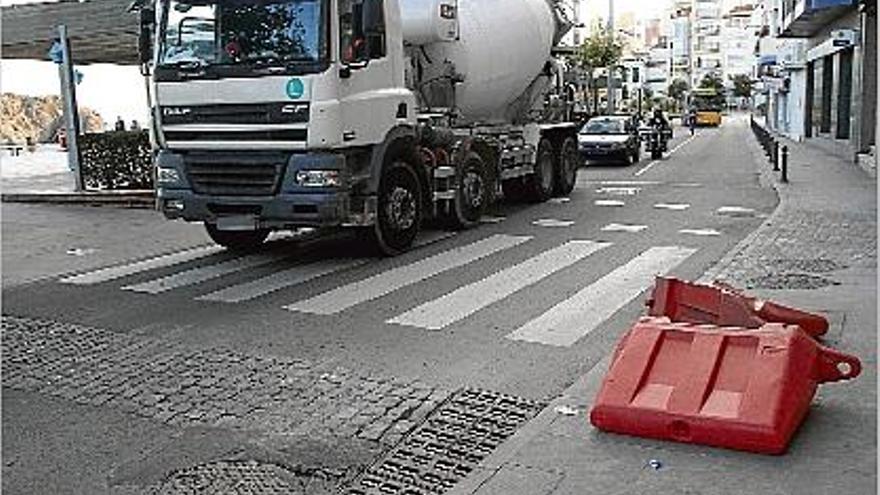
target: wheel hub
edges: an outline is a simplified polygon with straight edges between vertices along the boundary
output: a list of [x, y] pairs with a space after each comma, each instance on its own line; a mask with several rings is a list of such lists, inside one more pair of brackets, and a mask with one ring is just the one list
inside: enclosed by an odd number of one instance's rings
[[401, 187], [396, 187], [389, 195], [386, 208], [386, 212], [389, 223], [395, 230], [402, 231], [411, 228], [415, 222], [416, 208], [415, 198], [409, 190]]
[[482, 179], [478, 173], [471, 171], [464, 176], [461, 189], [464, 201], [466, 205], [472, 208], [479, 208], [483, 202], [483, 183]]

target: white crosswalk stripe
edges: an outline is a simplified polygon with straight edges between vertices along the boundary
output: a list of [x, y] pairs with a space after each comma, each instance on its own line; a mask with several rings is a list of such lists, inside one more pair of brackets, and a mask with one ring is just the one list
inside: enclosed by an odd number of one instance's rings
[[211, 245], [212, 246], [204, 246], [164, 255], [132, 263], [113, 266], [71, 276], [60, 279], [60, 283], [79, 285], [89, 285], [101, 283], [152, 270], [170, 266], [206, 257], [223, 251], [223, 247]]
[[610, 245], [610, 243], [574, 240], [533, 257], [512, 267], [501, 271], [478, 282], [467, 285], [444, 296], [417, 307], [388, 321], [392, 323], [436, 330], [441, 329], [509, 296], [514, 293]]
[[383, 272], [361, 281], [349, 284], [311, 298], [288, 305], [285, 309], [317, 314], [335, 314], [362, 303], [385, 295], [452, 269], [462, 266], [500, 251], [513, 247], [529, 240], [530, 236], [514, 236], [498, 234], [464, 246], [452, 249], [419, 261]]
[[196, 298], [201, 300], [230, 303], [236, 303], [250, 300], [289, 287], [300, 284], [319, 277], [340, 271], [367, 263], [368, 259], [329, 259], [320, 260], [310, 264], [298, 266], [268, 275], [253, 281], [228, 287]]
[[654, 282], [654, 276], [666, 274], [695, 252], [695, 249], [675, 246], [667, 247], [652, 247], [627, 263], [614, 270], [568, 299], [558, 304], [537, 318], [530, 321], [507, 336], [510, 339], [556, 346], [570, 346], [592, 331], [647, 288]]
[[152, 294], [158, 294], [171, 290], [200, 283], [229, 274], [281, 260], [278, 255], [249, 255], [243, 257], [203, 267], [195, 268], [167, 276], [141, 283], [122, 287], [123, 290]]

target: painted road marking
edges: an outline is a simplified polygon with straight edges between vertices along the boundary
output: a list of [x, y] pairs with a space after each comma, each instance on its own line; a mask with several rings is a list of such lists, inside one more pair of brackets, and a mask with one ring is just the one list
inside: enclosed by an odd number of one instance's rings
[[569, 227], [575, 224], [575, 221], [552, 219], [539, 219], [532, 222], [532, 224], [537, 226], [550, 228], [557, 227]]
[[582, 240], [574, 240], [533, 257], [523, 262], [494, 274], [480, 281], [462, 287], [437, 299], [421, 305], [387, 321], [392, 323], [434, 330], [439, 330], [476, 312], [524, 288], [529, 286], [558, 271], [612, 244], [611, 243]]
[[620, 200], [595, 200], [593, 205], [604, 207], [620, 207], [625, 206], [625, 202]]
[[[699, 133], [692, 135], [669, 151], [667, 156], [670, 156], [676, 152], [682, 147], [694, 139]], [[651, 162], [641, 169], [635, 172], [634, 176], [638, 177], [645, 173], [655, 165], [662, 162], [660, 160], [656, 160]]]
[[649, 170], [654, 166], [661, 162], [658, 160], [654, 160], [650, 162], [647, 165], [640, 169], [641, 170], [636, 171], [634, 175], [638, 177], [645, 173]]
[[253, 281], [228, 287], [196, 298], [200, 300], [229, 303], [236, 303], [251, 300], [278, 290], [300, 284], [325, 275], [368, 263], [368, 259], [327, 259], [306, 265], [298, 266], [268, 275]]
[[696, 249], [674, 246], [653, 247], [603, 277], [508, 335], [508, 339], [567, 347], [572, 345], [588, 334], [654, 283], [654, 276], [666, 274], [694, 253]]
[[715, 211], [719, 215], [738, 217], [748, 217], [755, 216], [756, 213], [754, 209], [738, 206], [722, 206]]
[[641, 191], [641, 187], [618, 187], [602, 187], [596, 190], [596, 193], [600, 194], [604, 194], [624, 196], [632, 196], [637, 194]]
[[632, 225], [626, 224], [612, 223], [602, 227], [601, 231], [606, 232], [625, 232], [634, 233], [641, 232], [649, 227], [646, 225]]
[[563, 204], [568, 203], [572, 200], [568, 197], [560, 197], [558, 198], [553, 198], [548, 201], [549, 203], [558, 204]]
[[500, 251], [511, 248], [529, 240], [531, 236], [512, 236], [499, 234], [481, 240], [468, 245], [452, 249], [419, 261], [383, 272], [364, 280], [346, 285], [311, 298], [284, 306], [287, 310], [327, 315], [338, 313], [359, 304], [388, 294], [399, 289], [416, 283], [452, 269], [457, 268]]
[[222, 246], [210, 245], [164, 255], [128, 264], [118, 265], [80, 274], [70, 276], [60, 279], [60, 283], [80, 285], [88, 285], [100, 283], [155, 269], [174, 265], [210, 256], [222, 251]]
[[722, 233], [713, 229], [682, 229], [678, 231], [680, 234], [700, 236], [718, 236]]
[[663, 209], [677, 211], [687, 210], [690, 206], [690, 204], [682, 203], [659, 203], [652, 206], [656, 209]]
[[240, 271], [274, 262], [280, 259], [279, 255], [254, 254], [203, 267], [195, 268], [138, 284], [124, 286], [121, 290], [152, 294], [159, 294], [170, 290], [193, 285]]
[[481, 223], [490, 224], [499, 223], [503, 222], [506, 218], [507, 217], [499, 216], [482, 216], [480, 220]]

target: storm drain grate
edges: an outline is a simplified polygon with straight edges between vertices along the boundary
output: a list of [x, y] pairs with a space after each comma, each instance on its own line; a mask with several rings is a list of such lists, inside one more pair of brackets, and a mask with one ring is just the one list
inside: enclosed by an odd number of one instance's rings
[[[307, 486], [318, 482], [327, 481], [330, 477], [321, 473], [314, 473], [303, 475], [293, 472], [279, 465], [251, 460], [239, 460], [237, 461], [217, 461], [190, 467], [176, 471], [170, 475], [154, 494], [159, 495], [185, 495], [208, 494], [240, 495], [251, 494], [288, 494], [304, 493]], [[328, 480], [334, 484], [337, 480]]]
[[349, 491], [348, 495], [433, 495], [442, 494], [468, 475], [476, 466], [546, 405], [541, 403], [485, 390], [466, 389], [456, 393], [400, 444], [357, 479]]

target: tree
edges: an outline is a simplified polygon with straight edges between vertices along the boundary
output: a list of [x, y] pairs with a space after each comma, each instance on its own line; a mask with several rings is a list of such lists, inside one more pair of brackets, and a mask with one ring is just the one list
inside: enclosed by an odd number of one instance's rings
[[739, 74], [731, 77], [733, 84], [733, 95], [737, 97], [746, 98], [751, 97], [752, 93], [752, 87], [753, 83], [750, 77], [744, 74]]
[[670, 84], [668, 89], [668, 93], [669, 97], [676, 101], [681, 101], [684, 97], [689, 88], [688, 84], [685, 80], [679, 79], [674, 79]]
[[578, 62], [588, 75], [588, 85], [592, 89], [593, 97], [593, 109], [595, 112], [598, 108], [598, 87], [595, 83], [594, 76], [594, 71], [599, 68], [613, 68], [621, 58], [623, 49], [622, 45], [611, 37], [597, 25], [592, 34], [583, 42], [578, 51]]
[[706, 74], [702, 79], [699, 84], [699, 88], [714, 89], [720, 93], [724, 90], [724, 85], [723, 81], [719, 75], [713, 74]]

